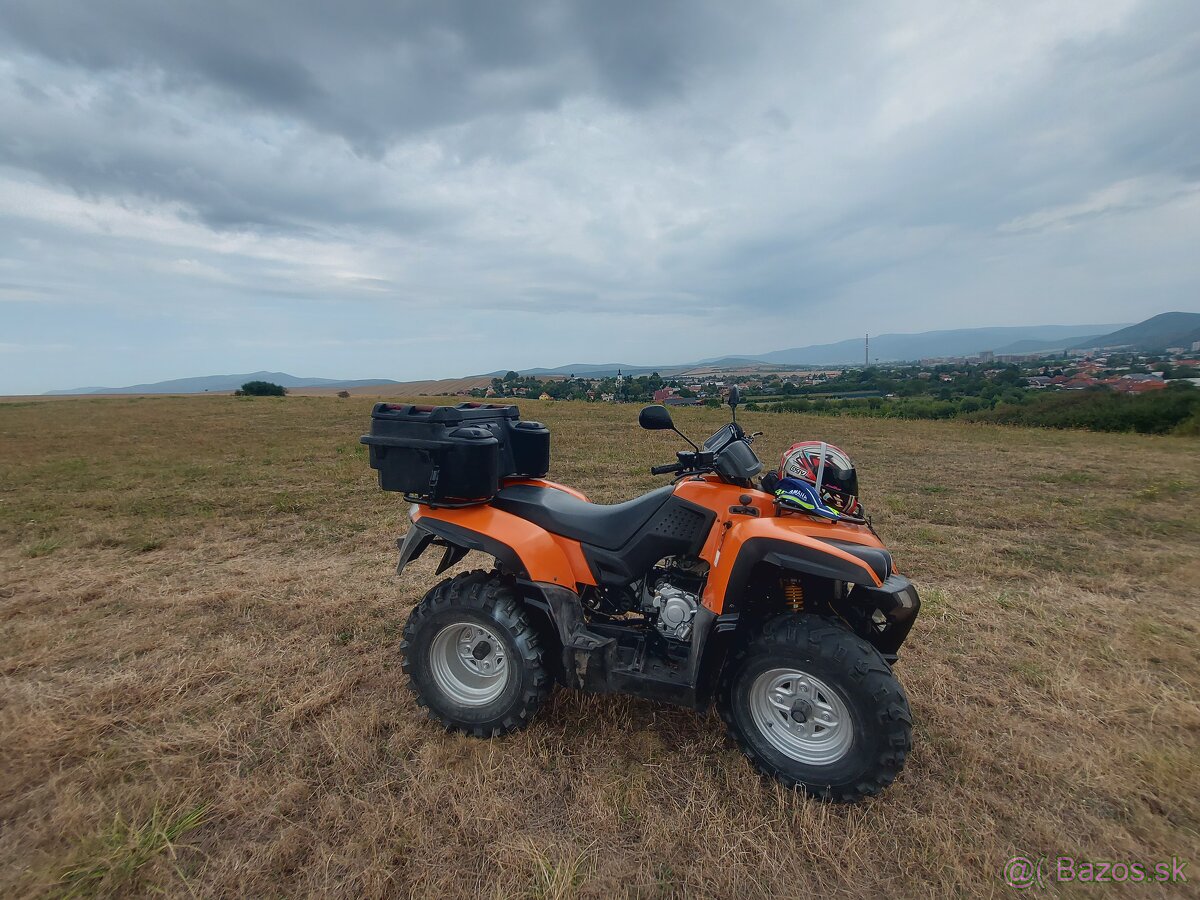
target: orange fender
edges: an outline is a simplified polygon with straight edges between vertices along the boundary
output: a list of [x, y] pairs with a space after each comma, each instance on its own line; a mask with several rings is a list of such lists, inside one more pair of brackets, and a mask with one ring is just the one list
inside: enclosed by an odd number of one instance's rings
[[530, 581], [553, 584], [576, 590], [579, 585], [591, 585], [595, 583], [578, 542], [552, 534], [525, 520], [491, 506], [482, 504], [461, 508], [430, 508], [419, 505], [413, 516], [414, 524], [443, 522], [453, 528], [463, 530], [486, 543], [500, 544], [519, 561]]
[[711, 554], [709, 576], [702, 598], [703, 605], [717, 613], [722, 612], [731, 590], [739, 591], [755, 566], [768, 553], [776, 553], [807, 560], [813, 568], [801, 568], [800, 571], [815, 571], [817, 567], [826, 567], [831, 578], [878, 587], [882, 582], [870, 565], [857, 557], [820, 539], [824, 537], [881, 548], [882, 544], [864, 527], [818, 523], [806, 517], [790, 516], [753, 518], [739, 516], [726, 523], [718, 523], [715, 538], [704, 549]]

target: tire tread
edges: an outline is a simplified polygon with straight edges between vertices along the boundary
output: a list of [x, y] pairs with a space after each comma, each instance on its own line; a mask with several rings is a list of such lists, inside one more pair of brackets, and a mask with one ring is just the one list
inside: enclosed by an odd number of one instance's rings
[[[774, 618], [765, 623], [760, 633], [738, 650], [725, 668], [718, 696], [718, 710], [734, 742], [760, 771], [789, 787], [828, 801], [851, 803], [879, 793], [894, 781], [902, 769], [911, 748], [912, 719], [906, 695], [891, 669], [876, 649], [864, 640], [841, 626], [811, 614], [786, 614]], [[875, 706], [876, 727], [879, 731], [878, 751], [863, 777], [850, 784], [824, 785], [804, 782], [759, 753], [747, 737], [733, 712], [732, 699], [734, 682], [742, 667], [756, 654], [797, 648], [804, 647], [809, 654], [844, 666], [852, 680], [864, 685]]]
[[[543, 663], [543, 651], [536, 631], [530, 624], [520, 601], [514, 591], [504, 583], [498, 573], [475, 570], [456, 575], [443, 581], [430, 590], [412, 611], [405, 626], [400, 646], [402, 671], [409, 676], [407, 685], [418, 705], [426, 710], [429, 717], [448, 730], [480, 738], [493, 737], [519, 730], [528, 725], [550, 692], [552, 685]], [[449, 717], [429, 704], [417, 679], [413, 678], [414, 664], [411, 654], [418, 633], [435, 614], [454, 609], [479, 612], [504, 627], [513, 639], [526, 675], [520, 698], [501, 719], [483, 723], [465, 723]]]

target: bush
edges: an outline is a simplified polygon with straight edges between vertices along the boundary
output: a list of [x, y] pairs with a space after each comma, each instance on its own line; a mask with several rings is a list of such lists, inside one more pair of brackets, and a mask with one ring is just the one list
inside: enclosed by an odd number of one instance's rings
[[286, 388], [270, 382], [262, 381], [253, 381], [243, 384], [237, 395], [242, 396], [284, 396], [288, 393]]
[[1197, 412], [1177, 426], [1173, 429], [1172, 434], [1181, 436], [1200, 437], [1200, 412]]
[[912, 419], [961, 419], [1032, 427], [1079, 428], [1097, 431], [1133, 432], [1155, 434], [1200, 435], [1200, 391], [1188, 383], [1174, 382], [1163, 390], [1137, 395], [1120, 394], [1103, 387], [1082, 391], [1037, 394], [1008, 388], [992, 397], [970, 396], [946, 400], [929, 395], [882, 400], [875, 398], [827, 399], [823, 398], [787, 400], [772, 407], [777, 412], [810, 412], [860, 416]]
[[1038, 427], [1065, 428], [1082, 428], [1095, 431], [1134, 432], [1149, 434], [1188, 433], [1185, 426], [1193, 417], [1200, 416], [1200, 393], [1189, 384], [1139, 395], [1118, 394], [1103, 388], [1083, 391], [1038, 396], [1020, 405], [1001, 404], [992, 410], [979, 412], [965, 417], [971, 420]]

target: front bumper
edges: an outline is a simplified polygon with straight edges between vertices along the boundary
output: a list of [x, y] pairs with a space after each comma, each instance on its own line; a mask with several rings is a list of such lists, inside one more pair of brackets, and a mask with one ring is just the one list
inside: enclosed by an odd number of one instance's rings
[[[901, 646], [909, 634], [920, 609], [920, 599], [916, 588], [907, 577], [892, 573], [879, 588], [857, 585], [848, 597], [851, 603], [867, 610], [871, 618], [871, 642], [889, 662], [894, 662]], [[876, 610], [881, 616], [875, 615]]]

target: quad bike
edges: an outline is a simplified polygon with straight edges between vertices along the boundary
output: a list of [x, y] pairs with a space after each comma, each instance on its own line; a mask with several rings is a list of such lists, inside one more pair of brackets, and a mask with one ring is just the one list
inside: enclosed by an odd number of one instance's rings
[[[495, 557], [495, 569], [459, 574], [436, 585], [412, 611], [401, 642], [402, 665], [419, 704], [446, 728], [486, 738], [528, 726], [554, 683], [588, 691], [625, 693], [704, 711], [714, 700], [732, 738], [761, 771], [819, 798], [850, 803], [883, 790], [898, 776], [911, 746], [910, 705], [891, 668], [919, 610], [919, 598], [865, 518], [826, 521], [786, 510], [752, 480], [764, 469], [736, 418], [737, 390], [733, 390], [734, 419], [698, 447], [677, 453], [677, 461], [650, 471], [674, 476], [673, 483], [618, 505], [594, 505], [579, 491], [533, 476], [508, 477], [514, 466], [501, 464], [493, 496], [467, 501], [445, 498], [433, 487], [474, 464], [488, 468], [490, 457], [441, 455], [427, 435], [406, 450], [405, 474], [420, 460], [429, 491], [412, 492], [411, 527], [400, 542], [399, 574], [432, 544], [445, 548], [438, 575], [474, 550]], [[481, 444], [496, 437], [484, 427], [454, 425], [453, 410], [474, 415], [465, 403], [459, 407], [387, 407], [398, 416], [448, 417], [454, 440]], [[677, 431], [666, 407], [649, 405], [639, 415], [642, 428]], [[384, 482], [388, 439], [365, 437]]]

